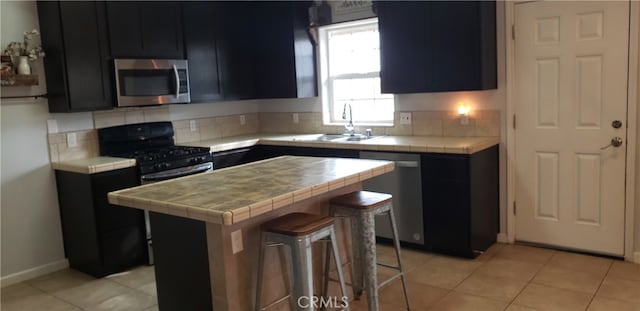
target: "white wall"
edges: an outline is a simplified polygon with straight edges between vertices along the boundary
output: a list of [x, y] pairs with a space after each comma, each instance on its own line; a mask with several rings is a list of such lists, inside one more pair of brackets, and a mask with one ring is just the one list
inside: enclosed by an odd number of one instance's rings
[[[62, 240], [54, 178], [49, 166], [46, 129], [47, 110], [46, 101], [14, 101], [2, 100], [0, 104], [1, 186], [1, 273], [3, 277], [18, 272], [59, 261], [64, 259]], [[2, 25], [0, 46], [5, 47], [9, 42], [22, 40], [22, 32], [38, 27], [36, 10], [33, 2], [11, 2], [1, 1], [0, 5]]]

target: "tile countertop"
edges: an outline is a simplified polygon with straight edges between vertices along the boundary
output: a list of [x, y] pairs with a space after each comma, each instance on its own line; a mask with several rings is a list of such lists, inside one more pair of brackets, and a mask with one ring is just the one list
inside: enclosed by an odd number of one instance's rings
[[283, 156], [214, 171], [116, 191], [108, 194], [109, 202], [118, 205], [141, 209], [204, 221], [228, 225], [240, 222], [308, 198], [312, 197], [392, 171], [394, 167], [393, 162], [374, 160]]
[[136, 166], [136, 160], [131, 159], [101, 156], [100, 157], [96, 157], [58, 162], [52, 162], [51, 165], [54, 170], [59, 170], [80, 173], [87, 174], [91, 174], [109, 171], [124, 168]]
[[[232, 137], [211, 140], [183, 143], [179, 145], [189, 146], [208, 147], [213, 152], [218, 152], [240, 148], [250, 147], [258, 144], [267, 145], [292, 146], [324, 148], [351, 149], [381, 151], [428, 152], [440, 153], [471, 154], [499, 144], [499, 137], [452, 137], [430, 136], [377, 136], [371, 139], [355, 142], [342, 142], [320, 141], [313, 140], [323, 134], [256, 134], [251, 135]], [[135, 166], [136, 162], [132, 159], [109, 157], [95, 157], [86, 159], [72, 160], [52, 163], [53, 169], [81, 173], [90, 174]]]
[[257, 144], [268, 145], [293, 146], [324, 148], [350, 149], [384, 151], [425, 152], [441, 153], [470, 154], [483, 150], [500, 143], [500, 137], [453, 137], [431, 136], [377, 136], [371, 139], [353, 142], [317, 141], [313, 139], [323, 134], [303, 134], [297, 135], [293, 134], [257, 134], [251, 135], [185, 143], [180, 145], [190, 146], [209, 147], [212, 152], [217, 152], [252, 146]]

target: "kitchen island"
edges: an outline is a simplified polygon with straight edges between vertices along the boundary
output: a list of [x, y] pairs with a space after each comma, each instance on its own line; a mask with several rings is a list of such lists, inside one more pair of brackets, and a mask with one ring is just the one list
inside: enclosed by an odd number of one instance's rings
[[[117, 191], [109, 193], [109, 203], [150, 211], [159, 306], [161, 310], [252, 310], [255, 294], [260, 224], [285, 214], [298, 211], [320, 214], [327, 214], [329, 199], [338, 195], [361, 189], [361, 181], [392, 171], [394, 166], [393, 162], [370, 160], [284, 156], [210, 172]], [[288, 284], [285, 252], [277, 252], [275, 248], [268, 251], [265, 257], [266, 264], [264, 301], [268, 303], [282, 296], [287, 290]], [[344, 255], [347, 239], [341, 238], [339, 243]], [[314, 278], [318, 285], [320, 278]]]

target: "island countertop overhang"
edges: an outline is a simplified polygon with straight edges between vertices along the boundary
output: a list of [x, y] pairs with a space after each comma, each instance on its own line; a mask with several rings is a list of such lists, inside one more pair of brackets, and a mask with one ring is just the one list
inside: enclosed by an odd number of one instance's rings
[[288, 156], [279, 157], [214, 171], [111, 192], [108, 195], [109, 202], [113, 204], [225, 225], [231, 225], [306, 199], [392, 171], [395, 164], [390, 161], [355, 159]]

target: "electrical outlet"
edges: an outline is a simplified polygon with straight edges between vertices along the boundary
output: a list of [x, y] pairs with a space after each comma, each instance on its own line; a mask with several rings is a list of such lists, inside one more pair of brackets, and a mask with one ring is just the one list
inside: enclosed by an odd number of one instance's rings
[[293, 122], [293, 123], [298, 124], [299, 122], [299, 115], [298, 113], [294, 113], [292, 114]]
[[400, 113], [400, 124], [403, 125], [410, 125], [411, 123], [411, 113]]
[[189, 123], [190, 127], [190, 131], [193, 132], [195, 132], [197, 129], [197, 125], [196, 120], [190, 120]]
[[245, 115], [240, 115], [240, 125], [245, 125], [246, 123], [246, 119]]
[[76, 133], [67, 133], [67, 144], [68, 148], [76, 147], [77, 145], [77, 138]]
[[230, 234], [232, 245], [232, 253], [235, 254], [243, 250], [242, 231], [240, 230], [236, 230]]

